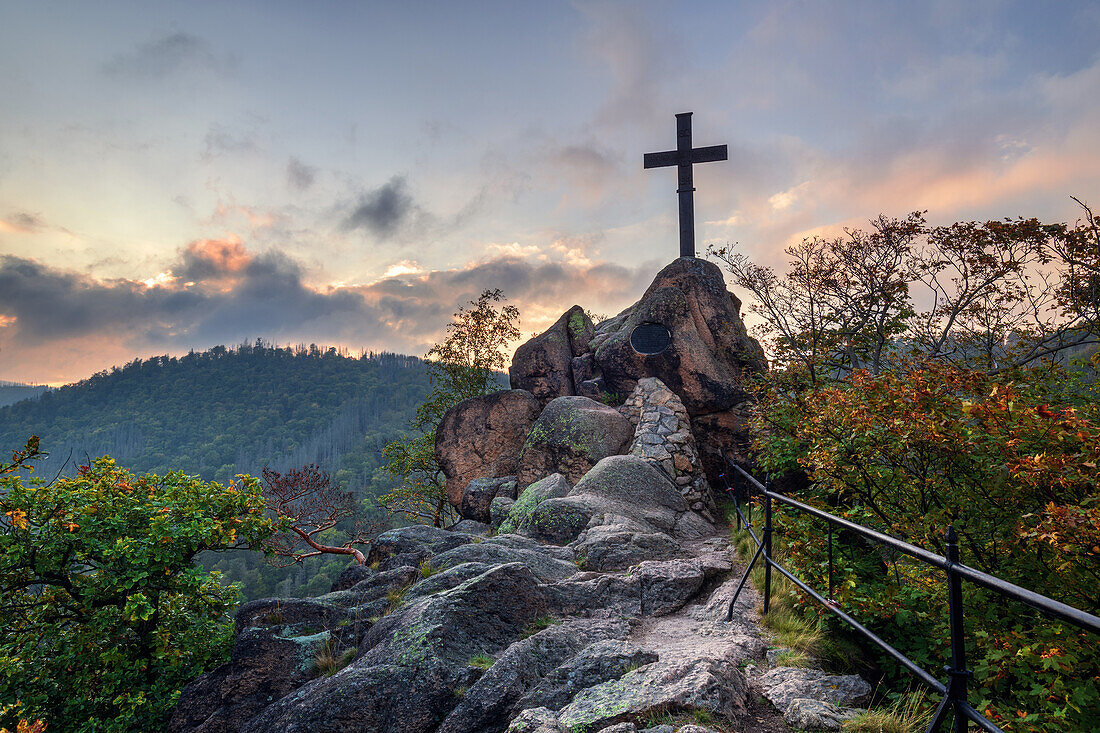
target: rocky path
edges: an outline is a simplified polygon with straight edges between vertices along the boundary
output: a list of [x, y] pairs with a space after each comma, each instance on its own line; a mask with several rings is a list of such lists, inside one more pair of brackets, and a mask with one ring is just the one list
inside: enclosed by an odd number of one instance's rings
[[[170, 728], [177, 733], [346, 733], [350, 731], [401, 733], [698, 733], [788, 733], [783, 715], [792, 729], [836, 729], [867, 683], [812, 670], [781, 668], [758, 674], [768, 646], [760, 627], [755, 590], [745, 589], [730, 624], [725, 622], [726, 609], [741, 575], [724, 532], [681, 509], [648, 509], [647, 526], [632, 517], [638, 476], [661, 475], [640, 457], [614, 456], [606, 459], [573, 489], [584, 489], [589, 478], [600, 479], [606, 519], [569, 546], [548, 544], [512, 533], [489, 537], [421, 526], [390, 530], [374, 540], [368, 565], [349, 568], [328, 594], [312, 599], [267, 599], [246, 604], [237, 615], [237, 639], [232, 661], [193, 682], [184, 692]], [[650, 560], [649, 542], [656, 527], [685, 528], [671, 557]], [[336, 660], [327, 672], [317, 667], [326, 654]]]
[[[781, 667], [772, 668], [763, 660], [771, 638], [760, 622], [761, 595], [750, 584], [742, 590], [729, 623], [725, 620], [730, 602], [745, 567], [734, 561], [732, 570], [724, 581], [703, 588], [691, 602], [675, 612], [664, 616], [642, 617], [626, 640], [671, 669], [697, 669], [701, 666], [732, 664], [742, 671], [748, 686], [741, 706], [736, 709], [706, 711], [723, 713], [722, 717], [696, 716], [707, 723], [707, 728], [690, 726], [644, 728], [628, 723], [605, 730], [621, 733], [661, 733], [712, 730], [746, 733], [789, 733], [793, 730], [837, 730], [856, 710], [848, 706], [865, 701], [871, 690], [866, 682], [853, 675], [833, 675], [818, 669]], [[733, 554], [728, 541], [720, 536], [688, 544], [683, 549], [698, 558], [716, 552]]]
[[[744, 569], [731, 554], [734, 564], [732, 571], [724, 582], [704, 589], [694, 601], [671, 615], [644, 618], [631, 635], [630, 640], [644, 650], [656, 654], [662, 662], [688, 662], [707, 659], [726, 660], [742, 669], [751, 663], [759, 664], [769, 641], [759, 622], [760, 595], [751, 585], [745, 588], [738, 599], [732, 622], [725, 622], [728, 607]], [[741, 733], [788, 733], [789, 729], [779, 712], [757, 694], [750, 692], [734, 729]], [[733, 553], [726, 538], [714, 537], [684, 548], [696, 555], [715, 551]], [[708, 724], [718, 730], [727, 730], [728, 723], [717, 722]]]

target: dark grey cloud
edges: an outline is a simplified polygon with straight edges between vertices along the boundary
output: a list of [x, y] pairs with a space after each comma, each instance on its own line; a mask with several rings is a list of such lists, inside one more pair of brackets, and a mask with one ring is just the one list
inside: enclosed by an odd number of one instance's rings
[[18, 211], [10, 214], [2, 219], [7, 225], [17, 230], [25, 232], [37, 232], [47, 227], [47, 222], [38, 215], [25, 211]]
[[[390, 278], [362, 286], [315, 289], [304, 283], [302, 265], [278, 251], [253, 256], [235, 246], [224, 252], [206, 242], [183, 249], [172, 269], [178, 280], [172, 285], [152, 287], [130, 280], [101, 280], [15, 256], [0, 256], [0, 315], [16, 318], [13, 324], [0, 331], [1, 348], [19, 344], [33, 354], [72, 339], [102, 339], [124, 343], [130, 349], [202, 347], [260, 336], [286, 340], [303, 339], [391, 349], [407, 353], [423, 353], [439, 336], [457, 306], [475, 298], [484, 288], [499, 287], [524, 311], [527, 306], [564, 310], [575, 302], [603, 311], [616, 300], [619, 306], [641, 294], [655, 269], [650, 262], [634, 268], [608, 264], [584, 265], [527, 261], [505, 256], [453, 270], [443, 270], [408, 278]], [[196, 278], [185, 287], [184, 276]], [[526, 330], [540, 324], [524, 324]]]
[[[73, 337], [121, 334], [136, 346], [224, 342], [252, 334], [299, 332], [312, 322], [338, 321], [363, 315], [363, 297], [348, 291], [322, 293], [304, 286], [299, 265], [278, 252], [256, 256], [234, 272], [219, 272], [207, 266], [208, 282], [230, 274], [234, 278], [229, 288], [207, 287], [205, 282], [196, 282], [192, 287], [148, 287], [130, 280], [96, 280], [86, 275], [54, 269], [31, 260], [12, 256], [0, 256], [0, 314], [15, 316], [19, 342], [32, 346]], [[189, 274], [198, 275], [196, 267]]]
[[211, 124], [204, 138], [204, 149], [203, 156], [208, 159], [224, 154], [234, 154], [259, 152], [259, 148], [250, 134], [233, 131], [219, 124]]
[[118, 54], [103, 65], [104, 71], [111, 76], [150, 80], [159, 80], [181, 71], [190, 70], [205, 70], [221, 73], [231, 70], [236, 62], [230, 54], [217, 54], [204, 39], [185, 32], [175, 32], [138, 46], [135, 50]]
[[403, 176], [394, 176], [388, 182], [377, 188], [362, 195], [352, 210], [344, 220], [342, 225], [345, 230], [364, 229], [378, 236], [390, 236], [403, 224], [407, 222], [418, 209], [407, 189], [406, 181]]
[[304, 191], [311, 187], [315, 180], [317, 169], [304, 163], [295, 157], [291, 157], [288, 162], [287, 169], [287, 174], [288, 184], [294, 189], [298, 191]]

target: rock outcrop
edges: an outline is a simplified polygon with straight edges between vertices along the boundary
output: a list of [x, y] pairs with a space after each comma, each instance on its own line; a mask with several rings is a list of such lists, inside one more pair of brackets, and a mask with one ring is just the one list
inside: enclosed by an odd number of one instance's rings
[[[743, 414], [750, 397], [745, 388], [747, 378], [766, 369], [765, 354], [757, 342], [749, 336], [740, 315], [740, 301], [727, 290], [718, 266], [697, 258], [680, 258], [662, 269], [637, 304], [598, 326], [592, 342], [595, 363], [606, 390], [626, 397], [643, 377], [657, 377], [681, 398], [692, 420], [693, 432], [701, 447], [710, 481], [715, 482], [720, 471], [717, 450], [746, 444]], [[635, 352], [629, 340], [634, 329], [645, 323], [663, 324], [671, 333], [671, 344], [664, 353], [647, 356]], [[712, 420], [699, 421], [700, 417], [730, 413], [723, 426], [732, 427], [734, 440], [728, 443], [729, 433], [715, 435], [711, 431]]]
[[472, 479], [487, 477], [502, 477], [516, 474], [517, 463], [529, 429], [542, 407], [529, 391], [512, 389], [466, 400], [449, 409], [443, 416], [437, 429], [435, 450], [436, 458], [446, 478], [445, 491], [451, 504], [458, 507], [461, 503], [464, 490]]
[[[637, 303], [591, 329], [578, 306], [570, 309], [549, 330], [519, 348], [510, 371], [512, 386], [531, 390], [544, 405], [554, 398], [576, 394], [598, 400], [624, 399], [634, 391], [640, 379], [656, 377], [683, 402], [707, 477], [715, 486], [722, 470], [719, 450], [741, 461], [748, 455], [747, 412], [751, 401], [745, 385], [749, 378], [766, 370], [766, 360], [760, 345], [749, 336], [740, 315], [741, 302], [726, 289], [721, 270], [712, 263], [697, 258], [680, 258], [663, 268]], [[635, 329], [647, 323], [666, 327], [671, 337], [667, 350], [656, 354], [637, 353], [630, 342]]]
[[[417, 526], [388, 530], [374, 539], [365, 566], [350, 567], [337, 578], [330, 593], [313, 599], [266, 599], [244, 605], [238, 614], [232, 661], [202, 676], [183, 691], [170, 725], [174, 733], [350, 732], [435, 733], [572, 733], [581, 730], [611, 733], [714, 733], [694, 724], [644, 726], [654, 714], [705, 712], [735, 729], [748, 712], [750, 681], [792, 720], [843, 718], [848, 700], [808, 693], [791, 698], [786, 677], [746, 677], [746, 663], [764, 657], [764, 645], [752, 621], [751, 588], [742, 595], [732, 624], [722, 623], [736, 582], [727, 531], [714, 527], [714, 507], [704, 470], [709, 440], [736, 440], [743, 425], [744, 378], [764, 366], [759, 348], [747, 335], [716, 267], [697, 260], [679, 260], [663, 270], [640, 302], [595, 329], [579, 307], [571, 308], [553, 327], [519, 349], [511, 369], [512, 390], [464, 401], [447, 412], [437, 431], [436, 456], [447, 478], [446, 494], [464, 518], [449, 529]], [[630, 332], [638, 323], [662, 323], [673, 336], [668, 352], [644, 357], [630, 349]], [[607, 398], [611, 392], [629, 396], [621, 411], [583, 395]]]
[[[567, 311], [545, 332], [533, 338], [518, 348], [513, 358], [509, 373], [512, 388], [530, 391], [543, 405], [557, 397], [577, 394], [574, 377], [573, 360], [590, 351], [590, 343], [594, 333], [593, 323], [580, 306], [575, 305]], [[587, 378], [586, 361], [582, 358], [578, 365], [578, 377]]]

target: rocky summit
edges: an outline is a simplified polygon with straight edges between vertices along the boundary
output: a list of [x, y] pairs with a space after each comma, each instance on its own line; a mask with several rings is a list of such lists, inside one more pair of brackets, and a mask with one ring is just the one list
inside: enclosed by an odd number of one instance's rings
[[[373, 540], [366, 564], [350, 566], [326, 595], [308, 599], [266, 599], [246, 604], [238, 611], [232, 660], [196, 680], [183, 691], [170, 725], [176, 733], [379, 731], [397, 733], [629, 733], [704, 733], [722, 730], [785, 731], [785, 719], [803, 729], [836, 729], [868, 692], [860, 679], [828, 677], [823, 671], [768, 668], [751, 589], [741, 595], [731, 624], [723, 621], [737, 581], [727, 528], [716, 526], [713, 459], [721, 447], [737, 456], [744, 446], [745, 376], [765, 367], [761, 348], [749, 337], [716, 266], [687, 257], [664, 268], [638, 303], [597, 326], [577, 306], [517, 351], [511, 370], [512, 389], [460, 403], [445, 415], [437, 431], [436, 454], [447, 479], [447, 496], [465, 518], [449, 530], [418, 525], [387, 531]], [[643, 354], [632, 347], [633, 330], [643, 325], [667, 329], [667, 344]], [[773, 708], [754, 701], [753, 688], [772, 701]]]

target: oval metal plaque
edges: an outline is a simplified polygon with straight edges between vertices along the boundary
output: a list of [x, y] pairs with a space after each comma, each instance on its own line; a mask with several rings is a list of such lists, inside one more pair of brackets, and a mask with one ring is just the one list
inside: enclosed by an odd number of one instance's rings
[[637, 353], [644, 355], [658, 355], [667, 350], [671, 343], [671, 335], [666, 327], [658, 323], [643, 323], [634, 328], [630, 337], [630, 344]]

